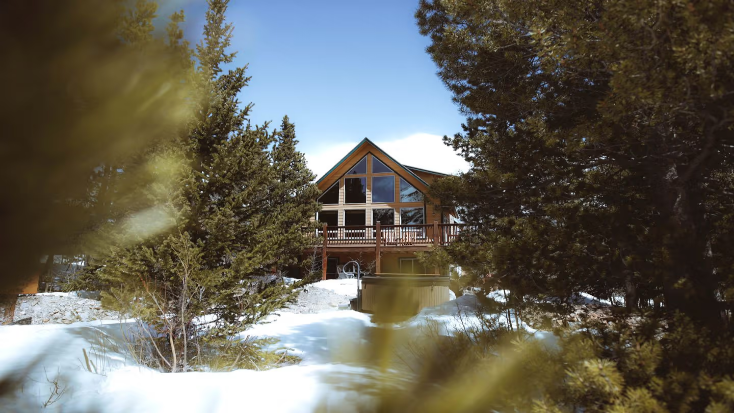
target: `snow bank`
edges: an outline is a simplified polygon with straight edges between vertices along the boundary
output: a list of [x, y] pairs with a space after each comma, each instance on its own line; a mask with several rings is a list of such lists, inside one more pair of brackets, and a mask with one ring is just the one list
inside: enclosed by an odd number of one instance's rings
[[[483, 313], [479, 301], [475, 295], [467, 294], [434, 307], [426, 307], [416, 316], [407, 323], [408, 326], [417, 328], [430, 322], [438, 322], [439, 334], [449, 336], [459, 332], [482, 328], [486, 320], [492, 318], [501, 325], [509, 326], [508, 315], [513, 328], [519, 327], [537, 339], [542, 341], [551, 346], [556, 346], [557, 337], [548, 331], [536, 330], [522, 320], [515, 317], [515, 311], [511, 309], [495, 314]], [[487, 295], [499, 302], [505, 302], [505, 291], [494, 291]]]
[[354, 351], [366, 343], [364, 336], [364, 331], [366, 327], [374, 326], [369, 315], [350, 310], [348, 311], [334, 311], [315, 314], [299, 314], [283, 312], [268, 316], [264, 322], [256, 325], [245, 332], [241, 336], [268, 337], [276, 337], [281, 341], [271, 346], [270, 350], [283, 349], [289, 349], [289, 353], [302, 357], [301, 365], [310, 365], [337, 361], [344, 362], [351, 362], [360, 358]]
[[310, 285], [311, 286], [326, 289], [345, 296], [350, 297], [356, 297], [357, 293], [358, 283], [356, 279], [334, 279], [330, 280], [325, 280], [319, 281]]
[[[352, 364], [363, 356], [360, 348], [366, 347], [365, 332], [372, 324], [368, 315], [352, 311], [333, 311], [319, 314], [280, 313], [269, 316], [266, 323], [255, 326], [244, 335], [263, 337], [275, 337], [281, 340], [274, 348], [288, 347], [304, 359], [300, 365], [264, 371], [241, 370], [223, 373], [200, 373], [166, 374], [144, 367], [125, 357], [123, 333], [134, 325], [114, 321], [48, 325], [0, 326], [0, 375], [14, 375], [22, 380], [23, 388], [16, 397], [0, 401], [4, 411], [39, 411], [52, 395], [53, 382], [57, 381], [65, 392], [46, 408], [51, 411], [160, 412], [225, 412], [242, 410], [276, 412], [309, 412], [330, 406], [339, 411], [369, 397], [355, 392], [365, 380], [374, 380], [374, 371]], [[88, 371], [82, 349], [88, 353], [99, 374]]]
[[[369, 397], [355, 390], [371, 380], [380, 380], [376, 374], [362, 363], [371, 351], [369, 340], [376, 326], [369, 315], [352, 311], [330, 311], [315, 314], [275, 313], [245, 332], [241, 336], [272, 337], [281, 340], [270, 349], [284, 349], [303, 358], [301, 364], [264, 371], [241, 370], [224, 373], [195, 373], [173, 374], [161, 373], [137, 364], [126, 356], [123, 333], [134, 324], [115, 321], [74, 323], [69, 325], [0, 326], [0, 375], [14, 374], [23, 380], [23, 390], [13, 399], [1, 400], [4, 411], [39, 411], [49, 399], [53, 381], [57, 381], [66, 391], [48, 410], [66, 411], [145, 412], [221, 412], [230, 411], [309, 412], [317, 410], [344, 411], [346, 407], [357, 411], [360, 403], [369, 403]], [[446, 334], [480, 323], [480, 317], [506, 317], [506, 314], [477, 314], [478, 302], [474, 295], [465, 295], [441, 305], [424, 309], [415, 317], [396, 326], [407, 334], [430, 320], [439, 321]], [[316, 283], [314, 287], [356, 296], [357, 280], [329, 280]], [[554, 340], [551, 333], [534, 330], [522, 323], [525, 329], [541, 340]], [[89, 354], [98, 374], [88, 371], [82, 349]]]

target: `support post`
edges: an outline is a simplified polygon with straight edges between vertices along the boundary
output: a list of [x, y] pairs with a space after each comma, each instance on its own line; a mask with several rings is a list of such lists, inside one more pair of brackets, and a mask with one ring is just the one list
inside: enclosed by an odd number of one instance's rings
[[433, 241], [434, 247], [438, 247], [439, 243], [440, 236], [439, 231], [439, 226], [438, 221], [434, 221], [433, 224]]
[[381, 273], [381, 225], [379, 221], [376, 224], [376, 235], [375, 258], [376, 262], [375, 266], [375, 270], [376, 274]]
[[323, 236], [322, 259], [322, 280], [327, 280], [327, 255], [328, 235], [327, 230], [329, 225], [325, 224], [323, 226]]
[[[433, 225], [433, 240], [434, 248], [438, 248], [439, 244], [440, 233], [439, 232], [439, 226], [438, 221], [434, 220]], [[434, 273], [438, 275], [440, 275], [440, 270], [439, 266], [434, 268]]]

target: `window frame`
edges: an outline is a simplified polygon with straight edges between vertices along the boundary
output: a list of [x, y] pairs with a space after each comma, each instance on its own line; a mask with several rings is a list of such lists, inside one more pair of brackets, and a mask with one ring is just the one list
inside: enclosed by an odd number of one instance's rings
[[347, 216], [349, 212], [362, 212], [364, 215], [364, 219], [363, 224], [358, 224], [355, 226], [366, 226], [367, 219], [367, 210], [365, 209], [345, 209], [344, 212], [344, 226], [346, 226], [351, 225], [347, 223]]
[[395, 222], [395, 208], [373, 208], [372, 211], [372, 225], [376, 225], [375, 215], [375, 211], [392, 211], [392, 217], [393, 223], [391, 224], [380, 224], [383, 225], [396, 225]]
[[[425, 199], [425, 195], [416, 187], [401, 176], [400, 177], [398, 189], [398, 193], [400, 197], [398, 202], [403, 203], [412, 203], [423, 202]], [[403, 200], [402, 190], [403, 182], [411, 187], [419, 194], [421, 199], [415, 200]]]
[[[354, 205], [367, 204], [367, 176], [361, 177], [346, 177], [345, 175], [344, 180], [344, 205], [349, 205], [347, 204]], [[364, 202], [348, 202], [347, 197], [348, 193], [347, 192], [347, 186], [348, 188], [347, 181], [349, 179], [357, 179], [364, 180], [363, 185], [364, 193], [363, 191], [364, 198]]]
[[[334, 226], [338, 226], [339, 220], [339, 210], [322, 210], [317, 212], [316, 221], [323, 224], [324, 223], [321, 219], [321, 214], [324, 213], [336, 213], [336, 225]], [[328, 224], [327, 222], [327, 225], [332, 226]]]
[[[368, 168], [367, 163], [367, 157], [366, 155], [363, 157], [352, 166], [344, 175], [344, 177], [350, 176], [353, 175], [359, 176], [364, 175], [368, 175], [368, 172], [370, 168]], [[364, 160], [364, 172], [361, 172], [351, 173], [359, 164], [363, 162]]]
[[[426, 220], [425, 207], [421, 206], [414, 206], [410, 207], [406, 206], [407, 207], [400, 207], [400, 225], [424, 225], [426, 224]], [[403, 215], [402, 211], [405, 209], [421, 209], [422, 211], [422, 223], [416, 224], [411, 223], [409, 224], [403, 222]]]
[[[340, 181], [342, 180], [338, 180], [333, 184], [317, 198], [317, 202], [322, 204], [325, 205], [339, 205], [339, 197]], [[337, 196], [336, 203], [325, 203], [320, 200], [324, 196], [336, 186], [337, 188]]]
[[[371, 175], [371, 188], [372, 198], [371, 203], [395, 203], [395, 199], [396, 179], [395, 179], [397, 175], [391, 174], [393, 175]], [[387, 178], [392, 178], [392, 192], [391, 190], [392, 199], [384, 201], [375, 201], [375, 179], [384, 179]]]
[[[421, 273], [416, 271], [416, 265], [420, 266], [420, 263], [418, 259], [414, 257], [399, 257], [399, 267], [398, 269], [400, 274], [408, 275], [412, 275], [421, 274]], [[411, 264], [411, 272], [403, 272], [403, 263], [410, 262]]]
[[[371, 173], [372, 174], [383, 174], [390, 173], [395, 174], [395, 172], [382, 161], [373, 154], [372, 157]], [[375, 161], [376, 161], [387, 169], [387, 171], [380, 172], [376, 172], [375, 169]]]

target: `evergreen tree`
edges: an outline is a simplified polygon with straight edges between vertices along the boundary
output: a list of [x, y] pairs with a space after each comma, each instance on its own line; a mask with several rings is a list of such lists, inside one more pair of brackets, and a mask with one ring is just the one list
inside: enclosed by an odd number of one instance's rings
[[[113, 206], [132, 213], [146, 208], [135, 201], [142, 196], [135, 181], [148, 179], [149, 154], [152, 148], [170, 139], [188, 118], [189, 106], [183, 98], [190, 93], [186, 83], [171, 83], [170, 79], [182, 76], [178, 57], [150, 33], [150, 4], [140, 1], [130, 9], [117, 2], [91, 2], [80, 0], [31, 2], [11, 0], [0, 3], [0, 33], [5, 40], [0, 47], [5, 64], [0, 69], [3, 97], [0, 101], [4, 136], [0, 145], [1, 184], [4, 194], [0, 202], [0, 226], [3, 236], [0, 258], [4, 264], [3, 291], [7, 292], [37, 272], [43, 255], [79, 255], [89, 247], [85, 236], [114, 217]], [[125, 167], [123, 182], [114, 182], [122, 177], [117, 170]]]
[[[93, 274], [107, 285], [103, 302], [135, 316], [154, 328], [163, 338], [143, 337], [139, 344], [148, 348], [152, 364], [169, 371], [184, 371], [217, 364], [224, 368], [251, 367], [260, 363], [260, 356], [254, 356], [252, 343], [236, 338], [248, 326], [291, 300], [295, 291], [278, 277], [287, 266], [294, 264], [308, 242], [303, 230], [317, 210], [318, 189], [312, 182], [314, 175], [307, 169], [303, 155], [296, 150], [295, 130], [285, 117], [281, 130], [268, 130], [268, 124], [253, 127], [247, 118], [252, 104], [241, 107], [237, 96], [249, 81], [244, 67], [224, 71], [223, 65], [231, 62], [234, 54], [228, 52], [233, 26], [225, 22], [226, 0], [210, 0], [203, 40], [196, 48], [195, 56], [198, 63], [195, 72], [188, 81], [196, 85], [197, 92], [192, 100], [195, 111], [188, 130], [174, 143], [160, 148], [161, 159], [185, 160], [181, 162], [162, 162], [152, 173], [164, 173], [177, 179], [169, 185], [148, 187], [156, 218], [169, 223], [162, 232], [130, 244], [119, 245], [101, 261]], [[110, 231], [117, 234], [122, 226], [114, 225]], [[179, 37], [177, 30], [169, 30], [169, 36]], [[202, 324], [202, 316], [209, 317], [206, 325]]]
[[428, 51], [439, 67], [439, 74], [468, 118], [463, 132], [448, 141], [474, 166], [466, 175], [433, 186], [434, 195], [448, 204], [464, 206], [463, 220], [477, 228], [472, 238], [454, 248], [458, 256], [492, 273], [522, 295], [551, 295], [565, 297], [580, 290], [606, 297], [623, 292], [630, 309], [661, 295], [666, 310], [679, 311], [714, 329], [722, 328], [720, 298], [731, 284], [732, 266], [726, 252], [731, 238], [732, 149], [734, 37], [730, 29], [731, 3], [724, 1], [689, 2], [634, 1], [578, 3], [570, 2], [506, 2], [489, 0], [476, 2], [422, 1], [417, 16], [421, 32], [432, 37]]

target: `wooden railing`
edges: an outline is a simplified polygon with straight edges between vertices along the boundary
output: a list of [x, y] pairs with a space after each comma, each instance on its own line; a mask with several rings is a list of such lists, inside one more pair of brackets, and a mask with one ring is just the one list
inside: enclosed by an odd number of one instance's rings
[[436, 222], [432, 224], [395, 225], [384, 225], [378, 224], [371, 226], [362, 225], [358, 226], [325, 226], [314, 231], [309, 231], [315, 240], [320, 238], [325, 246], [379, 246], [386, 247], [419, 245], [417, 246], [439, 245], [444, 246], [456, 239], [464, 226], [463, 224], [442, 224]]

